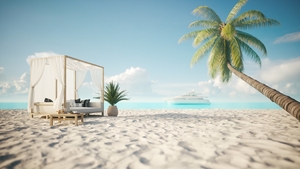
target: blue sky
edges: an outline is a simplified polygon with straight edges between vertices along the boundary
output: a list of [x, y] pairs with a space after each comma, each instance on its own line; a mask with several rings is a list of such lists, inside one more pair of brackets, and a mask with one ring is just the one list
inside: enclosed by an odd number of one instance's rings
[[[61, 0], [44, 1], [32, 0], [28, 1], [16, 0], [0, 0], [0, 102], [22, 101], [26, 102], [29, 83], [29, 66], [26, 61], [27, 57], [39, 53], [52, 52], [70, 56], [100, 65], [105, 67], [105, 76], [106, 82], [113, 80], [119, 82], [122, 89], [126, 89], [132, 101], [161, 101], [165, 98], [175, 96], [193, 90], [208, 96], [211, 101], [269, 101], [265, 97], [234, 76], [228, 84], [222, 84], [218, 78], [212, 79], [208, 76], [207, 63], [207, 56], [192, 68], [189, 63], [196, 49], [192, 45], [192, 41], [188, 41], [178, 44], [179, 38], [185, 34], [194, 30], [187, 27], [191, 22], [202, 19], [198, 16], [194, 16], [191, 12], [198, 6], [210, 6], [224, 21], [237, 0], [228, 0], [224, 1], [216, 0], [125, 0], [105, 0], [99, 1]], [[247, 31], [261, 40], [265, 45], [268, 51], [268, 56], [266, 57], [259, 53], [262, 59], [262, 68], [249, 59], [245, 59], [245, 73], [262, 82], [300, 101], [300, 31], [299, 12], [300, 1], [292, 0], [249, 0], [239, 13], [254, 9], [259, 10], [269, 17], [279, 21], [281, 26], [252, 29]], [[88, 77], [80, 90], [81, 98], [91, 98], [95, 90]]]

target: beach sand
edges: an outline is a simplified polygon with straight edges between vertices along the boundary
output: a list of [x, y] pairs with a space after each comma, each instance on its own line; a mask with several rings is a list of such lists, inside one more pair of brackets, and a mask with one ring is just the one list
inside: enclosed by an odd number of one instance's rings
[[26, 110], [0, 110], [0, 168], [11, 168], [30, 169], [41, 168], [50, 169], [57, 168], [70, 169], [83, 168], [136, 169], [153, 168], [157, 169], [196, 168], [219, 168], [223, 169], [258, 168], [266, 169], [271, 168], [300, 168], [300, 122], [283, 110], [237, 110], [215, 109], [197, 109], [186, 110], [119, 110], [119, 117], [87, 117], [83, 125], [76, 126], [69, 121], [60, 123], [56, 122], [51, 128], [49, 120], [36, 117], [31, 120]]

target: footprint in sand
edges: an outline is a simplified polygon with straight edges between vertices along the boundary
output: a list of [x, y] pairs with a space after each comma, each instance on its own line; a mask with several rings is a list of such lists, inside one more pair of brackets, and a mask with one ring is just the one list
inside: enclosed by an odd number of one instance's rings
[[185, 149], [186, 150], [193, 152], [197, 152], [197, 151], [189, 146], [189, 143], [185, 142], [179, 142], [178, 145], [179, 146]]
[[51, 143], [47, 146], [52, 147], [53, 147], [57, 144], [59, 143], [57, 142], [53, 142], [55, 143]]
[[142, 157], [140, 158], [140, 162], [146, 165], [150, 164], [149, 163], [149, 162], [146, 158]]

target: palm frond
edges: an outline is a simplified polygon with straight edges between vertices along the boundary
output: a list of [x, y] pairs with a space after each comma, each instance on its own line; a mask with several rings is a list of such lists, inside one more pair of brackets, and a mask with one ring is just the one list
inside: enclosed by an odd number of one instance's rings
[[130, 99], [126, 98], [126, 92], [125, 90], [120, 92], [119, 93], [120, 88], [118, 83], [116, 84], [113, 82], [111, 82], [105, 86], [104, 96], [104, 100], [106, 101], [113, 106], [119, 102], [123, 100], [128, 100]]
[[257, 10], [250, 10], [246, 12], [245, 12], [238, 17], [232, 20], [231, 22], [235, 27], [245, 29], [256, 27], [281, 25], [280, 24], [277, 20], [266, 18], [264, 14], [261, 12]]
[[199, 45], [205, 40], [211, 37], [213, 37], [219, 34], [219, 30], [214, 28], [209, 28], [204, 30], [203, 30], [199, 32], [197, 36], [195, 38], [193, 42], [193, 46], [196, 47]]
[[119, 102], [125, 100], [130, 100], [127, 98], [126, 97], [127, 94], [126, 91], [122, 91], [120, 92], [119, 92], [116, 98], [118, 99], [115, 99]]
[[239, 44], [240, 46], [243, 51], [244, 52], [248, 55], [246, 56], [250, 56], [250, 57], [254, 62], [258, 63], [261, 68], [261, 60], [258, 54], [247, 44], [238, 38], [235, 39], [239, 42]]
[[228, 46], [230, 53], [230, 61], [231, 65], [235, 67], [238, 71], [242, 72], [244, 68], [243, 63], [243, 55], [240, 47], [239, 40], [238, 42], [236, 38], [233, 38], [233, 39], [229, 41], [228, 45], [230, 46]]
[[220, 37], [218, 37], [215, 41], [215, 42], [211, 50], [208, 62], [209, 68], [209, 75], [214, 79], [217, 75], [219, 72], [220, 62], [220, 58], [225, 56], [226, 58], [224, 51], [224, 39], [223, 39]]
[[220, 66], [221, 74], [220, 72], [221, 76], [221, 79], [223, 83], [228, 83], [232, 75], [232, 74], [227, 65], [228, 62], [225, 62], [225, 60], [222, 62], [221, 60]]
[[186, 34], [181, 37], [178, 42], [179, 43], [180, 43], [186, 40], [195, 38], [195, 36], [196, 38], [199, 33], [200, 32], [203, 30], [197, 30], [199, 31], [194, 31]]
[[276, 20], [267, 18], [265, 19], [261, 19], [249, 20], [242, 22], [241, 21], [238, 25], [237, 23], [236, 26], [237, 28], [246, 29], [256, 28], [260, 27], [273, 26], [280, 25], [280, 23]]
[[243, 13], [237, 17], [231, 20], [229, 23], [231, 23], [235, 26], [239, 25], [241, 23], [249, 20], [260, 19], [266, 19], [265, 15], [261, 12], [257, 10], [251, 10], [247, 11]]
[[188, 26], [191, 27], [208, 27], [217, 28], [219, 27], [219, 23], [215, 21], [205, 20], [200, 20], [193, 22]]
[[206, 6], [201, 6], [197, 7], [196, 9], [194, 9], [192, 13], [195, 15], [199, 15], [203, 17], [205, 19], [209, 20], [214, 21], [220, 24], [221, 23], [222, 23], [221, 19], [219, 17], [215, 12], [215, 11], [210, 8]]
[[194, 65], [210, 50], [214, 44], [216, 39], [219, 37], [217, 36], [214, 37], [209, 40], [198, 49], [192, 58], [191, 62], [190, 63], [191, 67], [193, 67], [193, 65]]
[[229, 23], [230, 21], [231, 20], [235, 17], [242, 7], [246, 4], [248, 0], [240, 0], [233, 8], [229, 14], [226, 20], [226, 23]]
[[260, 40], [253, 36], [245, 32], [241, 31], [238, 31], [237, 29], [236, 33], [236, 37], [237, 37], [242, 41], [255, 47], [262, 52], [263, 52], [264, 55], [267, 55], [267, 50], [265, 46]]
[[[227, 66], [227, 65], [229, 58], [228, 59], [229, 55], [227, 55], [227, 50], [226, 50], [223, 55], [224, 56], [220, 57], [219, 64], [219, 70], [221, 77], [221, 79], [223, 83], [227, 83], [230, 80], [232, 72], [231, 74], [231, 72]], [[226, 43], [226, 47], [228, 44], [229, 43]], [[228, 51], [230, 51], [229, 49]]]

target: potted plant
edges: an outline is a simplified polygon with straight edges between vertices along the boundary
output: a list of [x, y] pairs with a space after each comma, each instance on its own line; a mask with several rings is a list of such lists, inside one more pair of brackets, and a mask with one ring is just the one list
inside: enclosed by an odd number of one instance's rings
[[113, 81], [109, 83], [105, 86], [104, 96], [104, 100], [108, 102], [110, 105], [107, 110], [108, 117], [109, 116], [117, 116], [118, 114], [118, 110], [117, 106], [115, 106], [117, 103], [123, 100], [128, 100], [130, 99], [126, 98], [126, 91], [124, 90], [120, 92], [119, 90], [120, 90], [119, 84], [117, 82], [116, 85]]

